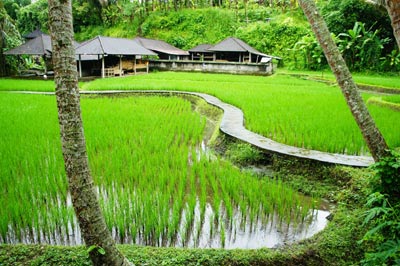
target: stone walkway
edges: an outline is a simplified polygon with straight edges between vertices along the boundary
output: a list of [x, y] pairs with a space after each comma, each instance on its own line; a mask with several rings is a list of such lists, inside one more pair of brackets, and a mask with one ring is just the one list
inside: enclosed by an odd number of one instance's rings
[[[244, 118], [243, 113], [239, 108], [223, 102], [217, 98], [208, 94], [192, 92], [172, 91], [153, 91], [155, 90], [139, 91], [112, 90], [108, 91], [81, 91], [80, 94], [121, 94], [144, 93], [172, 95], [177, 95], [181, 94], [192, 95], [200, 97], [210, 104], [215, 106], [223, 110], [223, 117], [220, 125], [220, 129], [223, 133], [248, 143], [264, 150], [291, 156], [319, 161], [329, 163], [342, 165], [362, 167], [366, 167], [374, 163], [373, 158], [368, 156], [355, 156], [340, 154], [336, 154], [300, 148], [279, 143], [248, 130], [244, 126]], [[22, 92], [25, 93], [33, 93], [48, 94], [50, 93], [30, 92]]]

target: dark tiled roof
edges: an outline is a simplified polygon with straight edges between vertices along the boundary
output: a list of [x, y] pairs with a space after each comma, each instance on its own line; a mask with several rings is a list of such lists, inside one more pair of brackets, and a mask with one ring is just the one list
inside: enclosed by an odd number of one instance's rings
[[197, 46], [190, 49], [189, 52], [198, 52], [209, 53], [213, 53], [213, 51], [210, 51], [209, 48], [210, 48], [214, 45], [208, 44], [201, 44]]
[[26, 39], [33, 39], [40, 36], [44, 34], [40, 29], [37, 29], [23, 36]]
[[50, 36], [45, 34], [42, 34], [37, 37], [28, 41], [25, 43], [17, 47], [12, 49], [5, 52], [6, 55], [51, 55], [52, 48], [51, 47], [51, 41]]
[[175, 47], [163, 41], [159, 40], [149, 39], [141, 37], [137, 37], [133, 39], [135, 41], [144, 47], [155, 52], [159, 52], [172, 55], [189, 55], [189, 53], [188, 52], [181, 49]]
[[259, 55], [264, 56], [268, 56], [258, 51], [243, 41], [237, 38], [231, 37], [230, 37], [208, 49], [212, 51], [223, 52], [250, 52], [250, 53]]
[[[17, 47], [12, 49], [5, 52], [6, 55], [42, 55], [51, 56], [52, 50], [51, 42], [51, 38], [49, 35], [45, 34], [41, 34], [35, 38], [30, 40], [23, 44]], [[76, 47], [80, 44], [74, 41], [74, 46]]]
[[76, 49], [76, 54], [87, 55], [100, 55], [104, 54], [115, 55], [157, 55], [130, 39], [118, 38], [99, 36], [94, 38], [83, 43], [78, 47]]

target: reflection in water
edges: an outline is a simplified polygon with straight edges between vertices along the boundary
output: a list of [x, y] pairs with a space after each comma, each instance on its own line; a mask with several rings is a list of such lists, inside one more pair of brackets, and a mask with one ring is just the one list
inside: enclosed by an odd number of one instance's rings
[[[118, 243], [160, 246], [188, 247], [211, 248], [218, 248], [223, 247], [229, 249], [237, 248], [252, 249], [265, 247], [270, 248], [290, 243], [310, 237], [320, 231], [326, 226], [327, 222], [328, 211], [320, 210], [315, 210], [301, 223], [286, 223], [281, 221], [277, 215], [272, 215], [266, 219], [259, 219], [251, 223], [248, 219], [243, 220], [243, 215], [236, 209], [231, 224], [222, 214], [219, 223], [217, 223], [211, 205], [207, 204], [203, 221], [201, 221], [200, 214], [200, 206], [198, 202], [195, 209], [195, 218], [190, 226], [187, 226], [185, 220], [185, 213], [182, 214], [179, 232], [173, 242], [166, 239], [160, 239], [152, 243], [148, 243], [139, 233], [134, 241], [128, 231], [125, 233], [123, 239], [115, 227], [112, 230], [113, 236]], [[61, 227], [52, 232], [45, 232], [35, 229], [16, 232], [10, 227], [5, 239], [0, 238], [0, 242], [13, 244], [20, 243], [30, 244], [41, 243], [56, 245], [81, 245], [83, 242], [78, 226], [73, 226], [69, 221], [68, 228]], [[72, 224], [76, 224], [75, 220]]]

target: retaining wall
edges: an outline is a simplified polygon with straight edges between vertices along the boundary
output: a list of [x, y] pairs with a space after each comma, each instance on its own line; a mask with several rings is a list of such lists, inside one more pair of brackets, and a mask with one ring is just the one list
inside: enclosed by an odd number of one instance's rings
[[272, 63], [248, 63], [226, 62], [204, 61], [189, 61], [167, 60], [150, 60], [149, 65], [150, 69], [153, 69], [165, 71], [186, 71], [216, 73], [246, 74], [261, 75], [272, 75], [274, 68]]

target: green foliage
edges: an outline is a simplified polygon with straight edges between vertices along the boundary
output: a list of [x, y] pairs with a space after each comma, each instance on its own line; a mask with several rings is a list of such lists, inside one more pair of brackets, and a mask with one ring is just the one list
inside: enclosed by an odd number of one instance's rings
[[101, 247], [96, 245], [91, 245], [93, 246], [89, 246], [87, 249], [87, 251], [88, 253], [93, 252], [97, 252], [102, 255], [105, 255], [106, 254], [106, 250], [105, 252], [104, 248]]
[[236, 30], [236, 36], [260, 51], [272, 55], [282, 57], [285, 61], [289, 61], [291, 57], [290, 48], [294, 46], [297, 41], [310, 31], [307, 28], [291, 24], [292, 23], [276, 22], [273, 21], [268, 23], [264, 22], [256, 22], [243, 25]]
[[372, 168], [376, 171], [375, 184], [375, 190], [389, 196], [389, 200], [393, 201], [400, 198], [400, 153], [394, 151], [390, 151], [390, 156], [385, 157], [380, 159], [380, 161], [374, 164]]
[[17, 15], [18, 28], [21, 33], [28, 33], [39, 28], [43, 30], [48, 30], [48, 7], [47, 0], [39, 0], [21, 8], [20, 9]]
[[72, 4], [74, 31], [77, 32], [83, 31], [86, 27], [93, 26], [101, 24], [101, 7], [98, 1], [72, 0]]
[[380, 58], [382, 62], [381, 64], [382, 70], [391, 71], [399, 71], [400, 69], [400, 53], [398, 49], [399, 48], [397, 48], [393, 50], [384, 57], [382, 57]]
[[177, 12], [172, 11], [166, 14], [161, 12], [151, 12], [141, 26], [141, 34], [144, 36], [164, 40], [182, 49], [189, 49], [199, 44], [206, 43], [214, 44], [229, 36], [233, 36], [237, 25], [235, 15], [232, 11], [220, 9], [199, 9], [195, 10], [181, 10]]
[[263, 157], [260, 151], [249, 144], [245, 143], [235, 143], [231, 145], [230, 146], [226, 153], [227, 158], [234, 163], [240, 165], [245, 165], [257, 163], [263, 159]]
[[365, 257], [362, 261], [362, 265], [398, 265], [400, 262], [400, 204], [397, 198], [394, 205], [389, 202], [389, 198], [385, 195], [379, 192], [375, 192], [369, 196], [366, 205], [368, 209], [365, 213], [363, 225], [368, 225], [369, 229], [362, 239], [359, 243], [365, 245], [367, 250]]
[[0, 5], [0, 51], [0, 76], [13, 73], [17, 67], [17, 63], [15, 58], [11, 57], [5, 57], [3, 54], [4, 51], [13, 48], [21, 43], [21, 37], [18, 31], [14, 21], [7, 13], [5, 9]]
[[[322, 49], [314, 35], [306, 35], [299, 41], [295, 44], [292, 50], [294, 58], [296, 68], [314, 70], [318, 70], [322, 69], [327, 66], [327, 63]], [[302, 56], [302, 61], [298, 63], [298, 56]]]
[[344, 33], [340, 33], [338, 36], [339, 40], [338, 41], [339, 47], [346, 62], [349, 68], [353, 70], [370, 69], [377, 69], [378, 66], [380, 66], [380, 61], [379, 61], [383, 47], [389, 40], [388, 38], [384, 39], [380, 39], [378, 34], [380, 30], [376, 30], [373, 32], [370, 30], [366, 30], [364, 23], [356, 22], [353, 28]]
[[[386, 57], [388, 58], [382, 57], [382, 51], [385, 44], [389, 43], [389, 38], [381, 39], [380, 40], [378, 28], [374, 31], [365, 29], [365, 23], [359, 22], [355, 22], [353, 28], [340, 33], [336, 36], [332, 33], [332, 38], [337, 45], [350, 70], [356, 71], [367, 70], [380, 70], [383, 66], [393, 71], [398, 67], [397, 54], [393, 53], [393, 52]], [[315, 37], [310, 35], [306, 35], [299, 41], [295, 44], [292, 50], [294, 55], [296, 66], [298, 65], [297, 55], [302, 55], [303, 59], [299, 66], [304, 69], [313, 70], [319, 70], [327, 67], [328, 65], [321, 47]]]
[[389, 156], [383, 158], [372, 167], [376, 173], [371, 182], [374, 192], [370, 194], [365, 205], [367, 209], [365, 212], [363, 225], [368, 226], [368, 230], [359, 242], [365, 246], [366, 250], [365, 258], [361, 261], [363, 265], [399, 265], [400, 261], [400, 153], [391, 150]]
[[[384, 39], [389, 38], [394, 40], [390, 20], [385, 9], [373, 4], [368, 1], [360, 0], [329, 0], [322, 8], [322, 12], [330, 31], [337, 35], [341, 33], [346, 32], [353, 27], [356, 22], [361, 22], [365, 24], [365, 28], [370, 29], [373, 31], [380, 29], [378, 35], [379, 39]], [[387, 48], [393, 47], [389, 51], [393, 48], [394, 43], [392, 42]]]
[[5, 9], [12, 19], [17, 19], [17, 15], [21, 7], [28, 5], [31, 3], [31, 0], [3, 0], [4, 6]]

